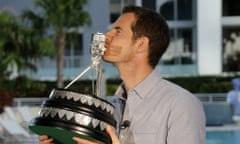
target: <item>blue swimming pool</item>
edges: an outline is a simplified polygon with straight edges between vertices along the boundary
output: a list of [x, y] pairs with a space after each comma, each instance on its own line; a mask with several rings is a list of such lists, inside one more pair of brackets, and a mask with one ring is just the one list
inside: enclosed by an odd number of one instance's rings
[[240, 131], [238, 130], [230, 130], [228, 131], [208, 131], [206, 135], [206, 144], [240, 144]]

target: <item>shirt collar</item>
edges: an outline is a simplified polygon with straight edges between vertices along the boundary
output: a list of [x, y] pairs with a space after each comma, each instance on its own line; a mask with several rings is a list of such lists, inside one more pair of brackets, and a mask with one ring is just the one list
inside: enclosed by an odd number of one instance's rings
[[[142, 99], [148, 95], [148, 94], [156, 84], [159, 79], [161, 76], [157, 70], [156, 69], [152, 71], [146, 78], [133, 88], [128, 91], [128, 94], [132, 93], [132, 94], [136, 95], [141, 99]], [[119, 88], [117, 90], [115, 94], [116, 95], [122, 99], [127, 99], [123, 97], [123, 95], [125, 91], [124, 84], [121, 84]]]
[[135, 87], [134, 88], [135, 91], [140, 98], [143, 98], [148, 96], [149, 92], [151, 92], [151, 90], [155, 87], [157, 82], [161, 76], [160, 75], [157, 70], [153, 70], [146, 78]]
[[125, 88], [124, 83], [121, 83], [117, 90], [116, 89], [115, 95], [119, 97], [120, 99], [125, 100], [126, 98], [127, 93]]

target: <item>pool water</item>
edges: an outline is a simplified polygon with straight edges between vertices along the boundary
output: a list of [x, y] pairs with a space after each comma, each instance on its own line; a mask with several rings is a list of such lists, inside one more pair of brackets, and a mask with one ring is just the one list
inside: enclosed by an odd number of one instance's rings
[[230, 131], [208, 131], [206, 135], [206, 144], [240, 144], [240, 131], [228, 130]]

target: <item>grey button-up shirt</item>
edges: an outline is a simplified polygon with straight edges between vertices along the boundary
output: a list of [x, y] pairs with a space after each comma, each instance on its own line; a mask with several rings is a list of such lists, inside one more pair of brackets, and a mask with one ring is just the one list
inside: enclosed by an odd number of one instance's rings
[[121, 111], [123, 106], [122, 101], [124, 101], [122, 95], [124, 91], [123, 87], [121, 87], [116, 91], [116, 95], [120, 98], [116, 107], [116, 120], [120, 126], [126, 120], [130, 122], [128, 126], [119, 130], [119, 138], [122, 144], [205, 144], [205, 116], [201, 102], [194, 96], [190, 93], [184, 89], [166, 80], [162, 79], [159, 73], [155, 69], [151, 74], [135, 87], [127, 92], [127, 97], [123, 116]]

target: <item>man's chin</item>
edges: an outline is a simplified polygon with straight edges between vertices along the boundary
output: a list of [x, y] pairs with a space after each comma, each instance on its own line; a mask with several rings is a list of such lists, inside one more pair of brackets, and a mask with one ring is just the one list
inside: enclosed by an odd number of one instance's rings
[[106, 55], [103, 55], [102, 58], [104, 61], [110, 63], [111, 62], [110, 58]]
[[104, 62], [112, 64], [116, 63], [115, 62], [115, 61], [107, 57], [104, 57], [102, 58]]
[[112, 63], [113, 62], [107, 59], [104, 59], [103, 57], [103, 61], [108, 63]]

